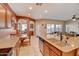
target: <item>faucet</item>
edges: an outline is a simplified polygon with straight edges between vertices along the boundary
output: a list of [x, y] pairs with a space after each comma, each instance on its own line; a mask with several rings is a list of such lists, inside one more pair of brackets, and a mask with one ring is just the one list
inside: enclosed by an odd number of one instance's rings
[[60, 41], [62, 41], [63, 37], [61, 32], [60, 35]]

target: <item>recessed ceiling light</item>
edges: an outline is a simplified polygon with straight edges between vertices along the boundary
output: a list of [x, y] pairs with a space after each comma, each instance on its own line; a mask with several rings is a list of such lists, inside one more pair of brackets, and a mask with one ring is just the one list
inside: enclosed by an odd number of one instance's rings
[[47, 11], [49, 10], [45, 10], [45, 13], [49, 12]]
[[32, 10], [32, 7], [29, 7], [30, 10]]

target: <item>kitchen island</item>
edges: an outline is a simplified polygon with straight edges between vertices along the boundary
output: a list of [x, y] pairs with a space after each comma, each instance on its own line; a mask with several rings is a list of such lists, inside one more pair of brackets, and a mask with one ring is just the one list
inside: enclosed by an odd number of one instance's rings
[[66, 40], [65, 35], [62, 42], [61, 40], [60, 42], [59, 37], [53, 36], [52, 38], [45, 36], [43, 36], [39, 35], [39, 46], [41, 53], [45, 56], [75, 56], [79, 55], [79, 50], [78, 52], [79, 48], [78, 50], [79, 46], [79, 37], [70, 37], [68, 41], [69, 42], [65, 42], [65, 38]]
[[14, 37], [12, 38], [8, 36], [8, 37], [1, 38], [0, 41], [0, 49], [4, 49], [3, 50], [10, 48], [12, 49], [12, 52], [14, 52], [14, 55], [19, 55], [19, 46], [20, 40], [19, 42], [19, 37]]

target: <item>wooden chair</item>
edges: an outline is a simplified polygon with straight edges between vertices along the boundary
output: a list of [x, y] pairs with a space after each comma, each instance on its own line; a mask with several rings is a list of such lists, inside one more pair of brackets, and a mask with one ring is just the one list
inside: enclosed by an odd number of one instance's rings
[[25, 34], [24, 34], [20, 36], [21, 44], [21, 45], [25, 45], [29, 44], [30, 46], [30, 40], [29, 36], [28, 36]]
[[15, 33], [11, 33], [10, 36], [10, 38], [12, 38], [16, 37], [17, 34]]

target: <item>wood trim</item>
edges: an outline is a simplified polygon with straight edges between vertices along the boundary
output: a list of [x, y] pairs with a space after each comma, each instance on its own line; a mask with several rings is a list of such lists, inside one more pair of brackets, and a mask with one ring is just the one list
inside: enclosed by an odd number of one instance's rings
[[30, 39], [31, 36], [30, 33], [30, 21], [33, 21], [35, 24], [35, 20], [29, 17], [21, 16], [16, 16], [19, 21], [19, 19], [23, 19], [27, 20], [27, 32], [29, 33], [27, 33]]
[[[17, 28], [18, 26], [17, 24], [16, 26], [16, 33], [18, 36], [18, 32], [19, 33]], [[16, 23], [18, 23], [18, 18], [16, 16]]]
[[8, 4], [9, 3], [0, 3], [3, 7], [11, 12], [12, 12], [12, 14], [16, 16], [16, 13], [12, 10]]
[[27, 20], [27, 28], [28, 36], [30, 36], [30, 22], [28, 18]]
[[7, 10], [5, 8], [5, 28], [8, 28], [7, 19]]
[[16, 14], [11, 8], [8, 4], [9, 3], [0, 3], [5, 9], [7, 9], [12, 12], [12, 14], [16, 16], [17, 17], [19, 18], [17, 19], [23, 18], [27, 18], [35, 22], [35, 19], [31, 18], [32, 17], [22, 16], [17, 16]]
[[[9, 3], [0, 3], [5, 9], [6, 10], [5, 15], [5, 27], [7, 28], [8, 27], [7, 24], [7, 10], [8, 10], [12, 13], [12, 17], [15, 16], [17, 23], [19, 19], [26, 19], [28, 24], [28, 36], [30, 32], [30, 21], [34, 21], [35, 24], [35, 19], [31, 18], [32, 17], [22, 16], [17, 16], [13, 10], [12, 10], [8, 4]], [[18, 35], [17, 24], [16, 26], [16, 32]]]
[[20, 19], [30, 19], [30, 20], [35, 22], [35, 19], [31, 18], [32, 17], [22, 16], [17, 16], [19, 20]]
[[0, 5], [4, 8], [5, 12], [5, 19], [4, 17], [5, 21], [5, 28], [8, 28], [8, 24], [7, 21], [8, 23], [7, 14], [8, 16], [7, 12], [9, 10], [12, 14], [11, 18], [13, 16], [17, 17], [16, 16], [16, 15], [12, 10], [8, 4], [9, 3], [0, 3]]

